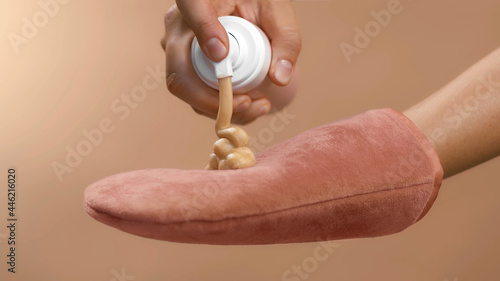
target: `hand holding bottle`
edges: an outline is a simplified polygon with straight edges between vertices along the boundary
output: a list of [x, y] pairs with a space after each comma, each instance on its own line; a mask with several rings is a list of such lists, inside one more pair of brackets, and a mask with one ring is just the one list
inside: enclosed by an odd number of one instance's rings
[[272, 57], [268, 76], [259, 87], [247, 93], [234, 95], [233, 118], [234, 123], [244, 124], [252, 121], [270, 111], [271, 107], [278, 109], [282, 108], [290, 102], [295, 94], [298, 81], [298, 71], [294, 71], [297, 59], [301, 46], [301, 37], [291, 4], [287, 1], [253, 0], [249, 1], [227, 0], [210, 1], [204, 0], [176, 0], [177, 4], [170, 8], [165, 18], [165, 24], [166, 32], [162, 44], [166, 52], [167, 60], [167, 85], [170, 92], [189, 104], [198, 113], [213, 118], [217, 116], [218, 102], [218, 92], [204, 84], [197, 76], [191, 63], [190, 50], [192, 39], [196, 36], [205, 55], [214, 61], [220, 61], [228, 54], [229, 42], [227, 33], [217, 18], [226, 15], [235, 15], [246, 19], [262, 28], [271, 41]]

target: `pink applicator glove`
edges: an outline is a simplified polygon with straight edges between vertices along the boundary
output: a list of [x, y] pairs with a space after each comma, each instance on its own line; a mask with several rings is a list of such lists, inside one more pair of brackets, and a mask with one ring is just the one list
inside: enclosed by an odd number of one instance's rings
[[97, 182], [86, 188], [84, 205], [87, 213], [99, 221], [132, 234], [157, 239], [178, 242], [212, 244], [272, 244], [380, 236], [402, 231], [422, 218], [430, 208], [436, 198], [443, 176], [443, 171], [437, 155], [431, 144], [420, 130], [404, 115], [391, 108], [371, 111], [309, 130], [272, 147], [257, 155], [257, 165], [251, 168], [219, 171], [164, 169], [152, 169], [135, 171], [114, 175]]

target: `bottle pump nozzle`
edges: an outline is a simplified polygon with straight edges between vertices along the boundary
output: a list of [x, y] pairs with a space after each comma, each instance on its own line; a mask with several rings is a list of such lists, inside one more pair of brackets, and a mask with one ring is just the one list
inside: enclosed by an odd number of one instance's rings
[[229, 41], [229, 51], [227, 56], [222, 61], [218, 62], [212, 62], [213, 66], [214, 66], [215, 72], [217, 79], [233, 76], [233, 67], [239, 57], [240, 51], [238, 43], [234, 36], [230, 33], [228, 33]]
[[270, 43], [265, 33], [252, 23], [239, 17], [231, 16], [226, 16], [218, 18], [228, 34], [229, 42], [229, 47], [228, 56], [220, 62], [214, 62], [205, 56], [199, 45], [196, 37], [193, 38], [191, 49], [191, 58], [194, 70], [200, 79], [209, 86], [215, 89], [219, 89], [218, 80], [225, 77], [231, 77], [232, 85], [234, 93], [247, 93], [260, 85], [264, 80], [268, 72], [271, 60], [271, 48]]

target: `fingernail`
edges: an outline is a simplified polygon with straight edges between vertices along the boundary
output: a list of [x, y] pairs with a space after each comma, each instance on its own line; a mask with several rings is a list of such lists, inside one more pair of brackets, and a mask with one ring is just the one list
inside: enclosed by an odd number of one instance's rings
[[251, 103], [251, 99], [246, 95], [238, 95], [238, 94], [233, 96], [233, 111], [236, 112], [241, 112], [246, 110], [250, 107]]
[[250, 108], [251, 103], [250, 101], [246, 101], [240, 104], [236, 107], [235, 112], [242, 112]]
[[259, 117], [264, 115], [268, 113], [270, 111], [270, 107], [269, 105], [265, 105], [261, 107], [258, 113], [258, 115]]
[[216, 38], [212, 38], [207, 42], [206, 46], [206, 50], [209, 54], [210, 55], [212, 60], [216, 61], [220, 61], [221, 60], [226, 56], [227, 50], [223, 43], [218, 39]]
[[276, 63], [275, 70], [275, 77], [278, 82], [282, 84], [287, 84], [289, 81], [291, 77], [292, 71], [292, 65], [290, 61], [286, 60], [280, 60]]
[[252, 102], [247, 99], [242, 102], [236, 105], [235, 110], [234, 108], [234, 112], [242, 112], [246, 110], [250, 107], [251, 103]]

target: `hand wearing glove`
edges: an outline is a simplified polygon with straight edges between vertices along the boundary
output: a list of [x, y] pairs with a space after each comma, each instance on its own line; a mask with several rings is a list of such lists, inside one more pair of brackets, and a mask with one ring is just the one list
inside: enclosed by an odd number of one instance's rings
[[221, 171], [158, 169], [135, 171], [116, 175], [100, 181], [86, 189], [86, 211], [99, 221], [128, 232], [146, 237], [179, 242], [218, 244], [261, 244], [299, 242], [385, 235], [403, 230], [421, 218], [431, 206], [437, 194], [443, 174], [438, 157], [429, 141], [409, 119], [395, 110], [386, 109], [372, 111], [307, 131], [257, 155], [257, 163], [255, 167], [238, 170]]
[[[372, 110], [356, 116], [309, 130], [257, 154], [255, 167], [238, 170], [207, 171], [200, 170], [154, 169], [128, 172], [108, 177], [89, 186], [85, 192], [85, 210], [97, 220], [127, 232], [156, 239], [179, 242], [215, 244], [270, 244], [366, 237], [391, 234], [403, 230], [423, 218], [435, 200], [443, 177], [451, 176], [500, 155], [500, 50], [499, 48], [436, 93], [403, 113], [390, 109]], [[464, 118], [456, 108], [471, 108], [475, 109]]]

